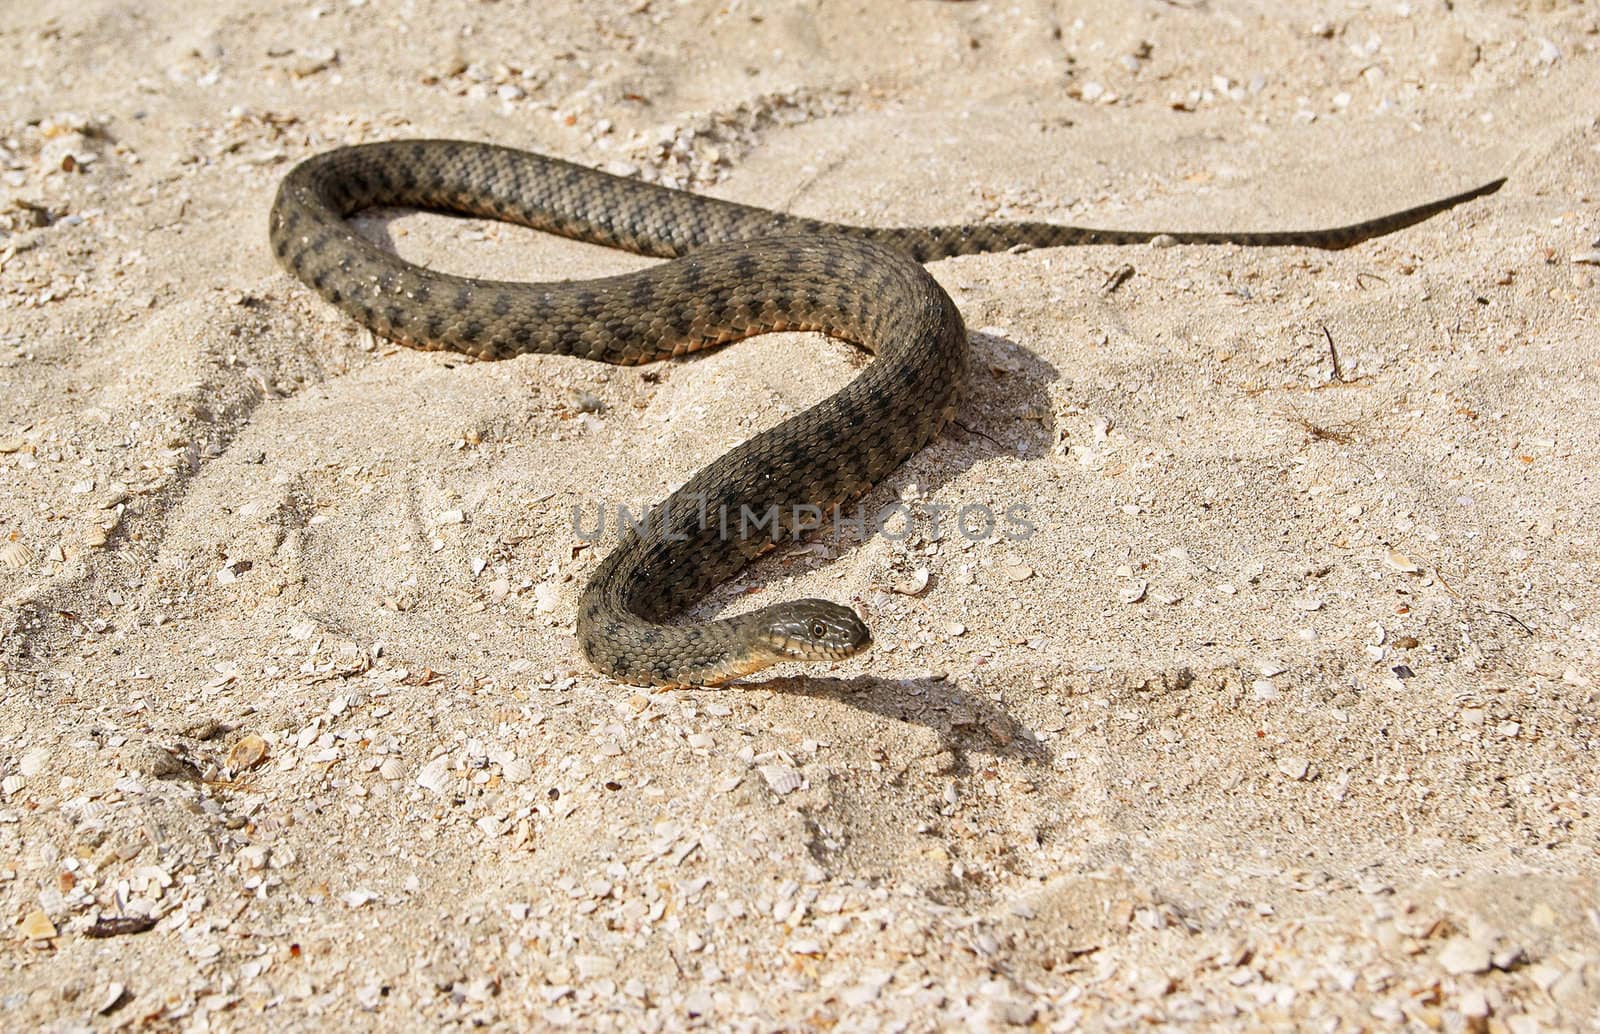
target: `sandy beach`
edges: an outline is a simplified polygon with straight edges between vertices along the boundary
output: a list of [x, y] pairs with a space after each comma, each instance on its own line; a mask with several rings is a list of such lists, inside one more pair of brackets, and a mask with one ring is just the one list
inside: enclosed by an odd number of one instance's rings
[[[171, 4], [89, 0], [0, 10], [0, 343], [0, 1026], [8, 1030], [927, 1030], [931, 1029], [1576, 1032], [1600, 1027], [1600, 483], [1600, 105], [1600, 10], [1567, 0], [1058, 3], [336, 0]], [[909, 513], [886, 534], [827, 536], [767, 556], [691, 613], [699, 619], [808, 595], [852, 604], [874, 629], [874, 649], [837, 665], [788, 666], [721, 690], [647, 691], [596, 674], [572, 637], [577, 596], [613, 540], [584, 541], [573, 507], [652, 503], [726, 450], [849, 383], [867, 359], [837, 340], [789, 333], [637, 369], [544, 355], [488, 364], [377, 340], [275, 265], [265, 227], [276, 184], [298, 160], [344, 144], [406, 136], [486, 140], [750, 204], [868, 226], [1028, 220], [1135, 229], [1272, 230], [1340, 226], [1507, 177], [1504, 188], [1401, 232], [1342, 251], [1187, 246], [1041, 249], [932, 263], [972, 331], [972, 378], [956, 425], [867, 499]], [[585, 279], [653, 261], [489, 222], [386, 209], [354, 220], [362, 233], [438, 270], [509, 280]], [[1029, 530], [975, 523], [1017, 506]]]

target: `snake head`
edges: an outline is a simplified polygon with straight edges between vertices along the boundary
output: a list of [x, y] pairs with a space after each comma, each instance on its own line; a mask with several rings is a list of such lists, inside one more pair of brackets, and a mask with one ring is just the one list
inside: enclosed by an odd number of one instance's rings
[[779, 659], [810, 661], [839, 660], [861, 652], [871, 646], [871, 634], [862, 620], [851, 608], [820, 599], [805, 599], [771, 607], [756, 634], [761, 643]]

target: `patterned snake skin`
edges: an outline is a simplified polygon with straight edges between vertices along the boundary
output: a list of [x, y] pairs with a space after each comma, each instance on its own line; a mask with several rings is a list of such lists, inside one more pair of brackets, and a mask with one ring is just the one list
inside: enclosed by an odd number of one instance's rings
[[[579, 603], [576, 626], [582, 648], [594, 666], [624, 682], [662, 686], [717, 685], [780, 661], [843, 659], [870, 646], [868, 630], [853, 609], [820, 599], [779, 603], [733, 618], [683, 626], [664, 623], [774, 544], [794, 535], [818, 513], [859, 498], [930, 441], [955, 410], [967, 366], [967, 333], [954, 303], [919, 263], [948, 256], [1012, 248], [1148, 242], [1161, 234], [1027, 223], [918, 228], [864, 228], [825, 223], [645, 184], [535, 154], [467, 141], [399, 141], [343, 148], [308, 159], [290, 172], [281, 185], [269, 218], [272, 248], [286, 269], [366, 327], [406, 345], [498, 360], [530, 352], [570, 354], [613, 364], [638, 364], [773, 331], [814, 330], [848, 340], [877, 355], [864, 372], [838, 393], [719, 457], [661, 504], [598, 566]], [[582, 282], [522, 283], [481, 281], [443, 274], [405, 262], [351, 231], [344, 217], [378, 205], [413, 206], [505, 220], [560, 235], [676, 261], [626, 275]], [[1348, 227], [1302, 232], [1168, 233], [1175, 242], [1340, 248], [1399, 229], [1500, 187], [1501, 179], [1471, 191]], [[777, 522], [759, 523], [775, 506]]]

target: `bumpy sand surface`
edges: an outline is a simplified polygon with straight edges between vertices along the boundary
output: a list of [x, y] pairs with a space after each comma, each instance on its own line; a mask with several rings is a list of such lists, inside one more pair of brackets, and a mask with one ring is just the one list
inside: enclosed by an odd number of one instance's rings
[[[735, 0], [425, 4], [404, 0], [155, 4], [88, 0], [0, 9], [0, 723], [0, 1027], [178, 1029], [529, 1027], [918, 1030], [967, 1022], [1038, 1029], [1582, 1030], [1600, 1022], [1597, 537], [1600, 18], [1593, 4], [1544, 1], [757, 4]], [[1299, 229], [1360, 219], [1508, 175], [1502, 192], [1349, 252], [1178, 247], [1033, 251], [935, 263], [972, 329], [976, 363], [961, 423], [873, 496], [873, 506], [1028, 507], [1032, 536], [970, 535], [920, 514], [896, 533], [780, 551], [697, 613], [813, 594], [855, 603], [876, 629], [871, 655], [723, 691], [642, 693], [593, 674], [571, 636], [576, 596], [600, 554], [573, 533], [573, 504], [652, 501], [734, 443], [847, 383], [861, 362], [848, 346], [799, 334], [639, 371], [544, 356], [486, 365], [378, 342], [274, 267], [264, 229], [274, 186], [295, 160], [342, 143], [416, 135], [486, 139], [823, 219], [890, 224], [1020, 217], [1127, 227]], [[492, 224], [389, 211], [359, 221], [406, 256], [454, 271], [520, 280], [638, 269], [645, 261]]]

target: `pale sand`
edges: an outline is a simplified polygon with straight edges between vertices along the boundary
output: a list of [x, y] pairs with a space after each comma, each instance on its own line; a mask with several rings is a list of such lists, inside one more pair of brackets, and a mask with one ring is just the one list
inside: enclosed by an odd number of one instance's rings
[[[1597, 248], [1599, 19], [1592, 4], [1104, 4], [471, 3], [90, 3], [4, 6], [0, 133], [0, 538], [17, 570], [0, 567], [0, 914], [0, 1027], [196, 1029], [506, 1026], [922, 1029], [959, 1023], [1304, 1030], [1578, 1030], [1600, 1021], [1597, 861], [1596, 268], [1572, 259]], [[975, 368], [962, 422], [871, 499], [1029, 507], [1038, 533], [1019, 541], [912, 535], [781, 552], [720, 592], [699, 614], [804, 594], [855, 602], [881, 645], [835, 670], [784, 669], [755, 687], [650, 695], [596, 676], [573, 645], [572, 610], [598, 551], [577, 549], [568, 509], [578, 500], [651, 501], [734, 443], [846, 383], [860, 363], [846, 345], [793, 334], [639, 372], [544, 356], [486, 365], [379, 344], [273, 265], [264, 226], [275, 185], [293, 161], [341, 143], [415, 135], [478, 138], [682, 179], [717, 195], [842, 221], [894, 224], [1023, 217], [1133, 227], [1290, 229], [1348, 222], [1509, 175], [1501, 193], [1346, 253], [1178, 247], [1033, 251], [934, 263], [974, 330]], [[365, 230], [440, 268], [517, 279], [613, 273], [644, 261], [494, 225], [381, 212]], [[117, 916], [159, 916], [147, 933], [107, 926]]]

